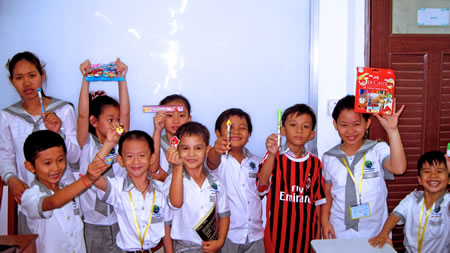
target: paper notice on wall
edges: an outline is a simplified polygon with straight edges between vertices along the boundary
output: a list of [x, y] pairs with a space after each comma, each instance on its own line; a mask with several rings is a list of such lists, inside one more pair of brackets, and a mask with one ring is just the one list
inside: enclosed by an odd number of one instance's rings
[[417, 23], [418, 26], [449, 26], [450, 18], [450, 8], [418, 8]]

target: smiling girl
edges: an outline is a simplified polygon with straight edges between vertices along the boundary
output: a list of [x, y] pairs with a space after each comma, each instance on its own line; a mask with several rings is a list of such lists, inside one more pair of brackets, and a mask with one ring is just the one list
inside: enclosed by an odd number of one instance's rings
[[370, 115], [354, 112], [355, 97], [350, 95], [339, 100], [333, 112], [333, 123], [340, 137], [343, 141], [325, 153], [323, 157], [323, 175], [325, 182], [326, 203], [321, 210], [322, 231], [324, 238], [369, 238], [377, 235], [381, 230], [384, 222], [387, 218], [387, 190], [385, 179], [392, 179], [392, 174], [403, 174], [406, 169], [406, 158], [398, 128], [398, 119], [405, 106], [391, 116], [374, 114], [388, 135], [390, 146], [383, 142], [372, 141], [365, 138], [368, 129], [371, 123]]

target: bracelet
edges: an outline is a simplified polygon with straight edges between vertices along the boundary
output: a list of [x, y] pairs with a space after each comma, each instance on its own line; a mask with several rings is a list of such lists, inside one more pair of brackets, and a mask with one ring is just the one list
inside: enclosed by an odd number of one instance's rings
[[101, 158], [98, 154], [97, 152], [96, 156], [98, 159], [103, 160], [105, 160]]
[[87, 187], [90, 187], [90, 185], [86, 184], [86, 182], [84, 180], [84, 175], [83, 175], [80, 173], [79, 175], [83, 184]]

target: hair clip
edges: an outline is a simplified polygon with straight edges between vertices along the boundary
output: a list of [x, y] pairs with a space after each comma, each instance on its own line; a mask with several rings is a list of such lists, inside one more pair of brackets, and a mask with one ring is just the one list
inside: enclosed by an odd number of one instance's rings
[[105, 96], [107, 95], [105, 91], [103, 90], [100, 90], [92, 92], [90, 94], [91, 97], [91, 100], [93, 100], [98, 97], [101, 96]]

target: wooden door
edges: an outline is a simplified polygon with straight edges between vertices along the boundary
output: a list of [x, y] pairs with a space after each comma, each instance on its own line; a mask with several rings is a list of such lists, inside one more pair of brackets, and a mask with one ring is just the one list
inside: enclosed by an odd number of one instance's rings
[[[447, 145], [450, 141], [450, 35], [428, 34], [392, 34], [392, 0], [371, 0], [370, 5], [371, 25], [370, 48], [370, 66], [373, 67], [394, 69], [396, 78], [395, 94], [398, 108], [403, 104], [407, 106], [399, 121], [399, 128], [408, 161], [406, 174], [397, 177], [394, 181], [388, 181], [388, 204], [389, 212], [410, 192], [419, 187], [417, 181], [417, 161], [420, 155], [431, 150], [440, 150], [445, 152]], [[403, 244], [403, 227], [398, 226], [393, 232], [394, 247], [401, 252], [404, 251]], [[385, 133], [375, 118], [370, 131], [370, 138], [387, 140]]]

